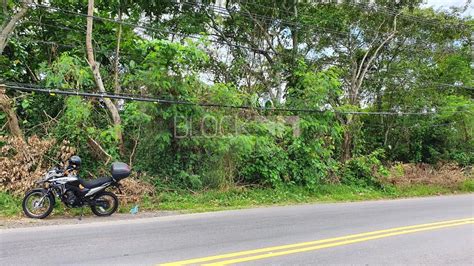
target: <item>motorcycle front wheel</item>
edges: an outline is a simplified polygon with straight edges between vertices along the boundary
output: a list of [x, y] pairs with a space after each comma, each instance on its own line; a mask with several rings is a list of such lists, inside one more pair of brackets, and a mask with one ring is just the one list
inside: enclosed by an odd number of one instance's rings
[[115, 212], [117, 210], [118, 206], [118, 200], [117, 196], [113, 193], [112, 192], [104, 191], [95, 196], [93, 205], [90, 206], [93, 213], [98, 216], [109, 216]]
[[23, 199], [22, 206], [24, 214], [28, 217], [38, 219], [42, 219], [48, 216], [52, 211], [54, 207], [54, 203], [55, 203], [53, 195], [49, 194], [45, 191], [41, 189], [34, 189], [36, 190], [31, 190], [26, 193]]

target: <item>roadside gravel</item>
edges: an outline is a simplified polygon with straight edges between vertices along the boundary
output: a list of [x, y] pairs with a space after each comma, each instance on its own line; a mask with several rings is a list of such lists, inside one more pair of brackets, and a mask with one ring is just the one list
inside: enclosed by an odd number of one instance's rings
[[56, 216], [50, 217], [43, 219], [32, 219], [24, 217], [14, 217], [8, 218], [0, 217], [0, 229], [19, 228], [29, 227], [46, 226], [50, 226], [66, 224], [80, 224], [100, 222], [111, 221], [127, 220], [145, 218], [160, 217], [173, 215], [180, 214], [180, 212], [172, 211], [160, 211], [156, 212], [141, 212], [133, 215], [124, 213], [116, 213], [109, 217], [99, 217], [90, 215], [81, 217], [79, 216]]

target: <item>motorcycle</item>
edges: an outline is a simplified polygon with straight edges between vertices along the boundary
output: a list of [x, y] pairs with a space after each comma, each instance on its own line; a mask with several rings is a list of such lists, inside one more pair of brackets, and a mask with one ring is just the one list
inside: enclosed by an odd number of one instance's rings
[[72, 156], [68, 161], [67, 167], [64, 170], [57, 166], [52, 168], [45, 174], [44, 178], [36, 182], [39, 187], [33, 189], [28, 191], [23, 198], [22, 206], [24, 214], [31, 218], [42, 219], [48, 216], [53, 210], [55, 203], [55, 197], [59, 198], [67, 207], [77, 208], [78, 207], [89, 206], [94, 214], [98, 216], [109, 216], [117, 210], [119, 202], [116, 194], [105, 190], [110, 187], [116, 187], [120, 192], [120, 186], [119, 181], [129, 176], [131, 172], [130, 168], [127, 164], [119, 162], [112, 163], [111, 168], [111, 176], [88, 180], [80, 178], [76, 173], [81, 165], [81, 158], [78, 156]]

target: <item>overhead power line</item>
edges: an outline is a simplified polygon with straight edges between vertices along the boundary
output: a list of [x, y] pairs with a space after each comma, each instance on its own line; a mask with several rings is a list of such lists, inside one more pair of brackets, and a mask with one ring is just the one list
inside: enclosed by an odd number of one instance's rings
[[[276, 51], [269, 50], [265, 50], [255, 47], [247, 46], [220, 40], [219, 39], [227, 37], [216, 34], [189, 34], [157, 28], [152, 26], [135, 24], [121, 20], [96, 16], [90, 16], [97, 20], [110, 22], [137, 28], [145, 29], [154, 32], [162, 34], [163, 33], [180, 36], [185, 38], [200, 39], [203, 37], [214, 37], [218, 39], [207, 38], [207, 41], [223, 45], [249, 50], [261, 54], [274, 54]], [[272, 21], [278, 20], [287, 26], [299, 27], [298, 31], [301, 33], [307, 32], [311, 30], [337, 34], [343, 36], [347, 36], [350, 32], [343, 32], [325, 27], [305, 24], [303, 23], [299, 23], [283, 19], [256, 14], [249, 12], [245, 12], [240, 14], [241, 15], [252, 19], [259, 18], [263, 20]], [[89, 16], [87, 14], [66, 10], [41, 4], [30, 4], [33, 6], [45, 9], [51, 11], [55, 11], [76, 16], [87, 17]], [[175, 4], [190, 5], [200, 7], [209, 7], [215, 10], [215, 12], [228, 15], [230, 14], [228, 10], [219, 6], [185, 2], [181, 3], [171, 2], [170, 3]], [[377, 32], [376, 30], [367, 29], [364, 31], [373, 32]], [[426, 49], [431, 49], [427, 45]]]
[[[85, 50], [85, 49], [84, 45], [80, 44], [81, 45], [66, 43], [61, 43], [53, 41], [36, 39], [32, 39], [27, 36], [29, 35], [12, 35], [19, 39], [24, 38], [26, 42], [34, 43], [50, 45], [61, 47], [81, 50]], [[115, 50], [107, 49], [103, 49], [100, 47], [96, 47], [96, 48], [95, 52], [101, 54], [106, 55], [110, 55], [115, 53]], [[425, 47], [417, 45], [411, 45], [411, 46], [406, 49], [408, 49], [413, 52], [423, 52], [427, 50]], [[128, 55], [132, 56], [135, 54], [128, 53], [123, 51], [119, 51], [121, 55]], [[449, 86], [456, 87], [460, 87], [456, 85], [451, 85]], [[449, 51], [448, 49], [440, 50], [441, 51], [445, 51], [443, 50]], [[47, 24], [42, 24], [45, 25], [49, 25]], [[222, 44], [224, 44], [225, 45], [224, 41]]]
[[[469, 26], [464, 23], [444, 23], [436, 19], [428, 19], [414, 15], [402, 13], [398, 16], [408, 20], [434, 26], [448, 28], [466, 28]], [[360, 1], [351, 1], [347, 3], [350, 5], [359, 6], [367, 10], [372, 9], [378, 12], [386, 13], [387, 14], [396, 15], [400, 10], [393, 9], [388, 7], [378, 6], [374, 7]]]
[[[428, 19], [414, 15], [403, 13], [399, 13], [398, 17], [428, 25], [441, 27], [460, 28], [458, 27], [464, 28], [469, 27], [464, 23], [459, 23], [455, 24], [451, 23], [442, 23], [441, 21], [434, 19]], [[351, 6], [357, 7], [357, 8], [369, 11], [374, 11], [379, 13], [383, 13], [394, 16], [398, 14], [401, 10], [394, 9], [381, 6], [376, 6], [365, 3], [361, 1], [345, 1], [344, 4]], [[284, 14], [293, 15], [293, 13], [288, 11], [284, 11], [284, 10], [262, 4], [259, 4], [255, 1], [250, 2], [248, 1], [238, 1], [238, 3], [245, 3], [253, 6], [260, 7], [267, 9], [275, 10]], [[330, 4], [332, 1], [321, 1], [320, 5], [321, 4]]]
[[[453, 28], [466, 27], [468, 26], [462, 23], [456, 24], [448, 24], [433, 20], [429, 20], [418, 17], [417, 16], [399, 13], [401, 11], [380, 6], [370, 6], [364, 3], [348, 1], [344, 3], [344, 4], [364, 10], [388, 14], [392, 16], [398, 15], [398, 17], [406, 18], [409, 20], [440, 27], [449, 27]], [[184, 5], [193, 6], [201, 8], [209, 8], [219, 14], [229, 16], [231, 13], [228, 8], [211, 4], [205, 4], [193, 2], [180, 2], [169, 0], [164, 1], [174, 5]], [[251, 12], [243, 12], [239, 9], [239, 14], [248, 17], [260, 18], [261, 20], [274, 21], [278, 20], [288, 25], [297, 26], [302, 26], [303, 29], [308, 27], [314, 27], [314, 25], [310, 25], [303, 23], [299, 23], [282, 18], [278, 18], [270, 16], [262, 15]], [[243, 3], [264, 8], [267, 10], [269, 9], [288, 14], [293, 16], [292, 12], [287, 11], [266, 5], [255, 3], [257, 2], [237, 1], [238, 5]], [[318, 26], [317, 28], [320, 29], [338, 34], [343, 34], [347, 35], [349, 33], [344, 33], [330, 28]], [[376, 32], [378, 31], [368, 29], [369, 32]], [[327, 4], [326, 2], [321, 4]]]
[[[33, 39], [28, 39], [29, 42], [34, 43], [40, 44], [51, 45], [59, 47], [74, 49], [83, 50], [85, 49], [83, 45], [77, 45], [60, 43], [52, 41], [48, 41]], [[474, 90], [474, 87], [472, 87], [461, 85], [452, 84], [444, 83], [429, 81], [420, 81], [425, 84], [432, 85], [438, 87], [446, 87], [458, 89]], [[116, 52], [112, 50], [101, 49], [99, 46], [95, 51], [96, 53], [108, 56]], [[135, 54], [128, 53], [121, 51], [120, 54], [122, 56], [132, 56]], [[422, 51], [422, 49], [413, 49], [413, 51]], [[391, 93], [400, 93], [399, 91], [395, 91]], [[16, 36], [17, 38], [21, 38], [21, 36]], [[128, 58], [133, 60], [137, 58]], [[387, 94], [386, 92], [382, 92], [382, 94]], [[371, 93], [373, 92], [368, 92]]]
[[[92, 18], [96, 20], [114, 23], [136, 28], [148, 30], [157, 33], [163, 33], [180, 36], [184, 38], [200, 39], [205, 36], [213, 36], [218, 38], [221, 36], [210, 34], [205, 35], [199, 34], [188, 34], [161, 29], [151, 26], [144, 25], [140, 25], [135, 23], [127, 22], [122, 20], [102, 17], [93, 15]], [[86, 17], [85, 18], [89, 17], [88, 15], [83, 13], [71, 11], [45, 5], [32, 3], [30, 6], [42, 8], [46, 9], [50, 11], [55, 11], [76, 16]], [[273, 53], [273, 52], [247, 46], [243, 45], [228, 43], [224, 43], [227, 45], [232, 47], [236, 47], [244, 49], [251, 50], [258, 53], [263, 54]], [[208, 41], [214, 43], [223, 44], [221, 41], [213, 39], [205, 39]]]
[[[326, 110], [298, 108], [260, 108], [244, 105], [232, 105], [213, 103], [205, 103], [201, 102], [199, 103], [186, 101], [163, 99], [158, 98], [128, 95], [122, 95], [107, 93], [96, 93], [65, 90], [53, 89], [55, 88], [40, 87], [35, 85], [31, 86], [20, 86], [6, 82], [5, 84], [0, 84], [0, 88], [2, 86], [11, 89], [21, 91], [32, 92], [47, 93], [51, 95], [62, 95], [77, 96], [97, 98], [101, 98], [118, 99], [134, 101], [149, 102], [159, 104], [183, 105], [190, 106], [212, 107], [232, 109], [237, 109], [258, 110], [282, 112], [318, 113], [333, 113], [351, 115], [384, 115], [399, 116], [416, 115], [420, 116], [433, 115], [439, 114], [436, 112], [427, 111], [423, 112], [374, 112], [352, 111]], [[469, 112], [467, 111], [450, 111], [450, 113]]]

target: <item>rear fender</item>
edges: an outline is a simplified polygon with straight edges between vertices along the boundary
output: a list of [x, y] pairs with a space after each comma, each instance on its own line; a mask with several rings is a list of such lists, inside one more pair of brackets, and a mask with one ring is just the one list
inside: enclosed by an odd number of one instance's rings
[[92, 188], [86, 193], [85, 197], [89, 197], [94, 198], [95, 196], [109, 187], [112, 186], [113, 183], [112, 182], [108, 182], [98, 187]]

